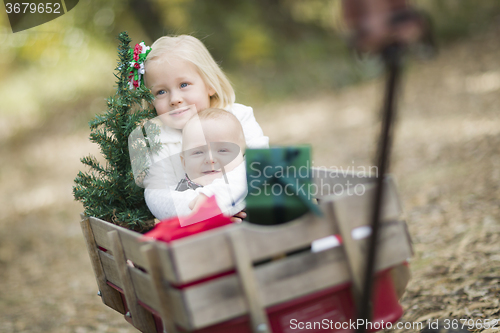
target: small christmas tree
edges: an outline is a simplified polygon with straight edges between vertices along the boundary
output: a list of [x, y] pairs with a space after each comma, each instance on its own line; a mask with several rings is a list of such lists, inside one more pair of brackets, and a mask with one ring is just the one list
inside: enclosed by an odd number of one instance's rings
[[[81, 201], [84, 207], [84, 211], [87, 216], [93, 216], [139, 232], [144, 232], [153, 226], [153, 216], [148, 209], [144, 199], [144, 189], [136, 185], [129, 155], [128, 139], [130, 134], [146, 120], [157, 115], [153, 108], [144, 108], [142, 103], [148, 104], [154, 99], [149, 90], [130, 72], [131, 59], [134, 55], [134, 50], [129, 49], [130, 39], [126, 32], [121, 32], [118, 37], [119, 41], [118, 53], [119, 57], [116, 76], [118, 80], [116, 94], [107, 100], [107, 113], [97, 116], [89, 122], [91, 131], [90, 140], [98, 144], [106, 161], [105, 165], [99, 163], [94, 156], [88, 156], [81, 159], [82, 163], [90, 167], [90, 172], [79, 172], [75, 180], [76, 185], [72, 188], [75, 199]], [[142, 146], [142, 150], [156, 151], [160, 146], [152, 140]], [[134, 165], [147, 165], [147, 161], [133, 161]], [[146, 56], [142, 53], [141, 60]]]

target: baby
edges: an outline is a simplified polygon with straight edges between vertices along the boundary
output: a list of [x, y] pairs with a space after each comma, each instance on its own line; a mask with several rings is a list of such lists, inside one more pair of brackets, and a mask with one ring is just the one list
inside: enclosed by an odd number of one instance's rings
[[[185, 215], [196, 209], [206, 198], [215, 194], [216, 201], [221, 211], [227, 215], [232, 215], [240, 211], [243, 207], [243, 200], [247, 193], [246, 177], [244, 161], [245, 138], [241, 124], [233, 114], [222, 109], [208, 108], [198, 113], [188, 120], [182, 132], [182, 150], [180, 157], [186, 176], [179, 182], [173, 194], [176, 212], [180, 216]], [[213, 186], [204, 187], [209, 184]]]

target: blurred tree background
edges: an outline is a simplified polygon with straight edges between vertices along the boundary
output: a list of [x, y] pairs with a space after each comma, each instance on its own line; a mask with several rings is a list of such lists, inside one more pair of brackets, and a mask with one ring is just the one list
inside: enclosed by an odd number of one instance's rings
[[[376, 59], [357, 61], [352, 57], [343, 40], [339, 0], [148, 0], [80, 0], [77, 6], [67, 14], [53, 21], [28, 30], [12, 34], [5, 11], [0, 12], [0, 71], [3, 75], [0, 84], [0, 113], [2, 117], [0, 124], [0, 139], [16, 132], [18, 127], [30, 127], [52, 114], [72, 110], [74, 116], [86, 123], [90, 115], [104, 110], [104, 98], [113, 91], [113, 72], [117, 42], [115, 38], [120, 31], [127, 30], [135, 43], [143, 40], [149, 45], [157, 38], [166, 34], [191, 34], [203, 40], [213, 55], [227, 73], [235, 86], [238, 101], [257, 107], [271, 100], [304, 96], [340, 88], [379, 75], [380, 67]], [[468, 34], [479, 31], [500, 17], [500, 2], [496, 0], [414, 0], [416, 5], [429, 13], [433, 17], [438, 42], [448, 43]]]

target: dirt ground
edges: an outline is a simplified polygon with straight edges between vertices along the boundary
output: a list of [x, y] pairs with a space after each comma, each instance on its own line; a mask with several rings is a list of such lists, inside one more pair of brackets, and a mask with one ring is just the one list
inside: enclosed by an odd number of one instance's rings
[[[500, 117], [500, 44], [498, 39], [500, 24], [488, 32], [448, 46], [434, 60], [424, 63], [412, 61], [406, 72], [400, 103], [391, 170], [397, 180], [413, 242], [415, 254], [411, 262], [413, 278], [402, 301], [405, 311], [402, 321], [411, 322], [440, 318], [475, 319], [500, 319]], [[97, 288], [79, 225], [80, 203], [73, 201], [71, 189], [73, 180], [78, 170], [82, 169], [79, 158], [89, 153], [98, 154], [98, 149], [87, 140], [89, 131], [76, 123], [74, 111], [68, 111], [15, 138], [5, 139], [0, 145], [0, 187], [0, 332], [76, 332], [136, 332], [120, 315], [103, 305], [96, 294]], [[256, 110], [256, 117], [273, 144], [310, 143], [314, 149], [314, 166], [371, 166], [379, 125], [378, 118], [384, 81], [380, 79], [331, 94], [308, 96], [270, 105]]]

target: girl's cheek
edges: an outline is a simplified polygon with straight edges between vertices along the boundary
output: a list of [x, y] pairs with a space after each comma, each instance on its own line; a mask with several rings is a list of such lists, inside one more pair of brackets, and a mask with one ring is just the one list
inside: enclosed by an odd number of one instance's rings
[[159, 100], [155, 99], [152, 104], [156, 111], [158, 115], [161, 115], [165, 113], [164, 107], [162, 105], [161, 100]]
[[151, 104], [155, 109], [156, 110], [158, 110], [158, 104], [156, 98]]

